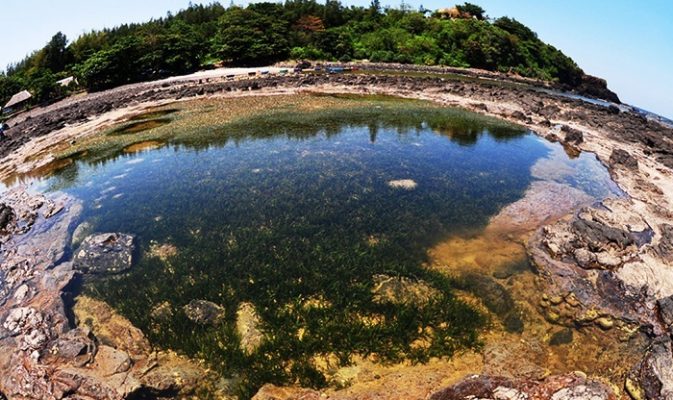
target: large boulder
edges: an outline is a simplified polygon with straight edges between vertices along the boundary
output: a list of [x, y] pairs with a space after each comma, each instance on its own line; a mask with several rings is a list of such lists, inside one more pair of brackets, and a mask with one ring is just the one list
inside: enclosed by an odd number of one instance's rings
[[74, 268], [83, 272], [92, 274], [115, 273], [123, 272], [131, 268], [134, 245], [133, 246], [134, 237], [133, 235], [118, 233], [105, 233], [88, 236], [84, 239], [74, 258]]

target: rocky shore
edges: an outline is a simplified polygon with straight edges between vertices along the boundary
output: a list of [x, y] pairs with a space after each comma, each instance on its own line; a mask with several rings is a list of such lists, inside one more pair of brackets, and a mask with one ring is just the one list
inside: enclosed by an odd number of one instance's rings
[[68, 229], [81, 211], [81, 204], [64, 194], [51, 197], [30, 193], [20, 186], [3, 194], [3, 210], [9, 210], [9, 217], [4, 220], [0, 237], [2, 266], [0, 270], [0, 361], [0, 393], [8, 399], [50, 399], [73, 398], [122, 399], [130, 396], [175, 397], [184, 392], [193, 393], [197, 387], [205, 387], [215, 382], [205, 367], [171, 352], [154, 351], [142, 332], [104, 303], [80, 296], [73, 305], [68, 302], [69, 295], [77, 280], [79, 264], [95, 261], [97, 270], [86, 273], [114, 273], [120, 268], [130, 266], [131, 238], [113, 234], [98, 235], [87, 237], [73, 261], [63, 261], [70, 237]]
[[[0, 142], [1, 174], [6, 178], [21, 168], [36, 168], [54, 146], [94, 134], [101, 120], [112, 121], [116, 109], [141, 109], [167, 102], [201, 97], [267, 95], [304, 92], [385, 94], [429, 100], [449, 106], [458, 106], [518, 123], [553, 141], [561, 142], [568, 153], [593, 152], [627, 196], [584, 207], [550, 221], [543, 219], [532, 233], [523, 235], [527, 255], [536, 270], [538, 285], [532, 301], [538, 314], [559, 327], [613, 332], [628, 342], [635, 335], [647, 340], [647, 350], [622, 382], [605, 382], [589, 375], [592, 371], [537, 377], [484, 373], [474, 376], [451, 376], [451, 371], [422, 370], [412, 380], [406, 371], [353, 383], [347, 390], [322, 392], [305, 389], [264, 386], [256, 399], [366, 398], [499, 399], [612, 399], [630, 397], [634, 399], [673, 399], [673, 354], [671, 350], [673, 308], [673, 129], [617, 107], [605, 107], [540, 91], [527, 84], [503, 85], [501, 81], [466, 80], [435, 77], [347, 74], [311, 74], [235, 80], [217, 79], [139, 84], [69, 100], [12, 121], [7, 140]], [[66, 254], [69, 237], [68, 230], [82, 206], [67, 196], [48, 198], [16, 188], [4, 193], [0, 202], [0, 246], [0, 367], [0, 392], [9, 398], [124, 398], [133, 395], [172, 396], [195, 392], [209, 374], [203, 366], [170, 353], [153, 352], [139, 330], [104, 305], [90, 299], [79, 299], [72, 309], [62, 299], [77, 274], [92, 270], [91, 257]], [[86, 237], [87, 248], [130, 241], [123, 236], [109, 242], [108, 238]], [[124, 268], [125, 252], [119, 250], [112, 269]]]

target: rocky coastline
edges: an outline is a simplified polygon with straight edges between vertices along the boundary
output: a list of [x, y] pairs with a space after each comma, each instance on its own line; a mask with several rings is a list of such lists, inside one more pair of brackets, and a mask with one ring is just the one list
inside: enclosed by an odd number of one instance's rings
[[[28, 157], [54, 146], [51, 136], [65, 142], [96, 133], [83, 128], [118, 109], [146, 108], [159, 103], [204, 97], [269, 95], [305, 92], [382, 94], [429, 100], [449, 106], [457, 106], [516, 122], [553, 141], [561, 142], [569, 154], [592, 152], [609, 168], [612, 178], [628, 196], [583, 207], [535, 229], [526, 239], [526, 252], [539, 277], [538, 312], [555, 325], [576, 328], [588, 326], [625, 335], [624, 341], [637, 334], [647, 339], [648, 347], [641, 360], [632, 366], [624, 382], [604, 382], [580, 372], [538, 378], [485, 375], [461, 377], [447, 385], [439, 379], [429, 395], [433, 399], [580, 399], [664, 399], [673, 398], [673, 355], [670, 342], [673, 331], [673, 130], [638, 114], [539, 91], [527, 84], [502, 85], [502, 81], [465, 80], [435, 77], [347, 74], [305, 74], [232, 80], [221, 78], [138, 84], [68, 100], [14, 119], [0, 148], [5, 178], [21, 166], [39, 167], [40, 161]], [[75, 398], [118, 399], [144, 395], [171, 397], [197, 393], [199, 384], [215, 385], [204, 366], [171, 353], [153, 351], [140, 331], [107, 307], [93, 300], [81, 299], [72, 312], [63, 299], [76, 275], [90, 268], [90, 257], [75, 255], [73, 262], [66, 252], [70, 238], [68, 230], [82, 206], [64, 194], [51, 198], [29, 193], [18, 186], [2, 194], [0, 213], [0, 370], [0, 398]], [[299, 388], [279, 388], [268, 385], [257, 394], [256, 399], [369, 398], [409, 398], [393, 388], [371, 386], [327, 393]], [[109, 237], [83, 239], [92, 247], [109, 243]], [[126, 253], [121, 250], [113, 268], [123, 268]]]

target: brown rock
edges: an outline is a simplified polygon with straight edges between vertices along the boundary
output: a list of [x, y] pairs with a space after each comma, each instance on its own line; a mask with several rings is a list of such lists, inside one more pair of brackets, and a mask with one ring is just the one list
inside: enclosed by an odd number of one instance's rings
[[641, 363], [632, 370], [629, 376], [631, 381], [642, 389], [647, 399], [668, 399], [673, 397], [673, 355], [671, 347], [671, 339], [667, 336], [660, 336], [653, 341]]
[[270, 384], [265, 384], [252, 398], [252, 400], [317, 400], [321, 399], [320, 393], [312, 390], [296, 387], [280, 387]]
[[663, 224], [659, 226], [661, 232], [661, 236], [658, 243], [655, 247], [655, 252], [663, 259], [669, 260], [673, 260], [673, 225], [667, 224]]
[[614, 149], [609, 157], [609, 161], [610, 165], [615, 166], [621, 166], [631, 170], [638, 170], [638, 160], [625, 150], [621, 149]]
[[200, 365], [174, 353], [175, 352], [164, 352], [154, 353], [148, 362], [149, 365], [153, 365], [148, 372], [142, 374], [140, 380], [145, 387], [160, 393], [176, 393], [174, 392], [188, 393], [192, 392], [203, 383], [208, 381], [209, 376]]
[[582, 132], [574, 128], [570, 127], [564, 124], [561, 128], [562, 131], [566, 133], [565, 138], [565, 142], [576, 145], [581, 144], [584, 140]]
[[512, 112], [510, 116], [515, 119], [522, 121], [526, 121], [527, 120], [527, 116], [522, 112], [517, 110], [517, 111]]
[[673, 296], [667, 296], [669, 297], [662, 298], [657, 300], [657, 304], [659, 308], [659, 314], [665, 325], [670, 327], [673, 323]]
[[95, 362], [91, 369], [96, 369], [105, 376], [109, 376], [127, 371], [132, 367], [132, 362], [128, 354], [124, 352], [105, 345], [99, 346], [95, 358]]
[[131, 322], [114, 311], [110, 306], [103, 302], [86, 296], [79, 296], [76, 300], [73, 310], [78, 325], [88, 327], [101, 343], [122, 351], [129, 353], [132, 357], [141, 358], [150, 353], [151, 346], [141, 331], [130, 323]]
[[614, 393], [606, 384], [588, 378], [582, 374], [568, 374], [548, 377], [543, 380], [510, 379], [506, 378], [481, 375], [471, 376], [452, 386], [431, 395], [429, 400], [461, 400], [473, 398], [479, 399], [516, 400], [536, 399], [571, 400], [617, 400]]
[[95, 356], [97, 347], [89, 330], [84, 328], [75, 328], [60, 336], [57, 340], [54, 346], [55, 355], [63, 360], [64, 363], [67, 363], [75, 367], [81, 367], [91, 362]]

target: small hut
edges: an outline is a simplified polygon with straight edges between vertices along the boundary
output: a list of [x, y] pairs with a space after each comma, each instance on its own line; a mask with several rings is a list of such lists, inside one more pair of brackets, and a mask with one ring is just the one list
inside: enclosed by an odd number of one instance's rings
[[32, 98], [32, 94], [26, 90], [24, 90], [14, 95], [13, 95], [6, 105], [5, 105], [3, 109], [3, 113], [7, 114], [26, 105], [28, 100]]
[[74, 84], [78, 84], [77, 79], [73, 76], [72, 76], [56, 81], [56, 84], [61, 86], [63, 87], [67, 87], [74, 83]]
[[436, 10], [436, 14], [439, 18], [446, 19], [468, 19], [471, 17], [469, 13], [461, 12], [456, 6], [451, 8], [444, 8]]

